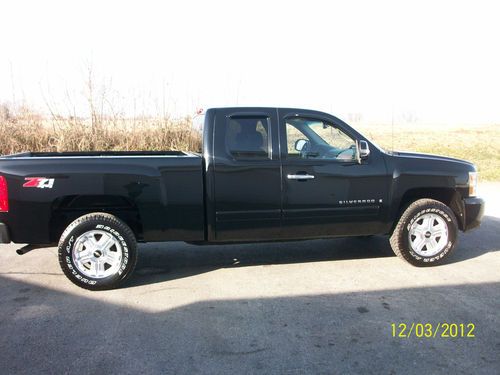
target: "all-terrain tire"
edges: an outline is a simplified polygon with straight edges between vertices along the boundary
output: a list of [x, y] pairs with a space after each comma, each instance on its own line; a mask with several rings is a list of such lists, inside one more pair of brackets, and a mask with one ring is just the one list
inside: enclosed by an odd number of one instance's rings
[[[133, 232], [122, 220], [110, 214], [98, 212], [82, 216], [71, 223], [65, 230], [60, 239], [58, 247], [58, 256], [61, 269], [71, 282], [80, 287], [91, 290], [101, 290], [117, 288], [125, 282], [133, 272], [137, 262], [137, 243]], [[105, 249], [104, 244], [99, 245], [101, 237], [109, 248]], [[91, 255], [80, 258], [83, 251]], [[107, 262], [106, 252], [112, 261]], [[102, 272], [98, 275], [97, 267]], [[88, 252], [86, 242], [88, 240]], [[93, 268], [95, 264], [100, 265]], [[90, 259], [85, 263], [86, 258]]]
[[[408, 206], [401, 216], [390, 238], [390, 242], [392, 249], [397, 256], [413, 265], [422, 267], [438, 265], [444, 262], [446, 258], [450, 256], [456, 247], [458, 240], [458, 227], [455, 215], [451, 209], [441, 202], [431, 199], [418, 199]], [[447, 237], [442, 237], [445, 243], [441, 243], [437, 249], [443, 247], [440, 251], [429, 256], [426, 255], [424, 250], [417, 251], [412, 247], [411, 239], [416, 237], [409, 235], [411, 227], [428, 217], [436, 217], [436, 223], [441, 222], [447, 230]], [[440, 242], [441, 237], [437, 237]], [[428, 235], [427, 231], [424, 237]]]

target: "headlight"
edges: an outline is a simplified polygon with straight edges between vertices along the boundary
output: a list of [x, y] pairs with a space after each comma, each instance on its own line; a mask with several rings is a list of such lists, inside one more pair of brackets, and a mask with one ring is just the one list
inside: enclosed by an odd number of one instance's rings
[[469, 196], [473, 197], [477, 195], [477, 188], [478, 176], [477, 172], [469, 172], [469, 178], [468, 182], [469, 188]]

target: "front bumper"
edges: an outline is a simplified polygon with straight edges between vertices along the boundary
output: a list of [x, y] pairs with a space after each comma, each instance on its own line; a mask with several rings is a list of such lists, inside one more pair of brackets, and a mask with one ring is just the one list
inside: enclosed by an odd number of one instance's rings
[[3, 223], [0, 223], [0, 243], [9, 243], [11, 242], [9, 233], [7, 225]]
[[481, 198], [471, 197], [469, 198], [465, 198], [464, 200], [465, 216], [464, 231], [468, 231], [475, 228], [479, 226], [484, 213], [485, 201]]

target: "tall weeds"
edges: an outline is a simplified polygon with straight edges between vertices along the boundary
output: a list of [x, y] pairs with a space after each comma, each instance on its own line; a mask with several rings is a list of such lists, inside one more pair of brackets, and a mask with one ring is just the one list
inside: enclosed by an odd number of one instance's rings
[[4, 109], [0, 113], [0, 154], [9, 154], [27, 151], [40, 152], [87, 151], [121, 151], [134, 150], [155, 151], [172, 150], [201, 151], [201, 138], [200, 133], [192, 129], [192, 122], [190, 117], [177, 120], [158, 118], [143, 118], [139, 119], [111, 118], [93, 116], [88, 120], [70, 117], [58, 117], [46, 118], [29, 110], [17, 111], [15, 114], [5, 106], [0, 106]]

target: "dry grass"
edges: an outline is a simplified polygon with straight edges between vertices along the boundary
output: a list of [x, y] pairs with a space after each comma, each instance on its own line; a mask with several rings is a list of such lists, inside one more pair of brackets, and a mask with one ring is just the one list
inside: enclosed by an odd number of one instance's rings
[[98, 122], [85, 121], [80, 119], [62, 118], [55, 118], [51, 120], [45, 120], [41, 117], [30, 114], [29, 116], [17, 116], [12, 118], [0, 120], [0, 154], [9, 154], [27, 151], [39, 152], [86, 151], [121, 151], [134, 150], [155, 151], [172, 150], [201, 151], [201, 138], [199, 133], [191, 129], [191, 118], [177, 120], [161, 119], [102, 119]]
[[500, 125], [464, 127], [408, 126], [394, 126], [394, 137], [391, 126], [370, 126], [358, 127], [361, 132], [381, 146], [390, 150], [411, 151], [436, 154], [459, 158], [474, 162], [478, 168], [481, 180], [496, 181], [500, 180]]

